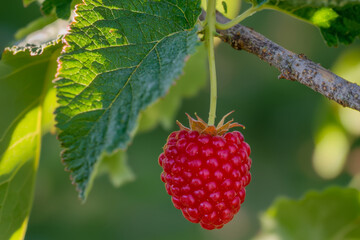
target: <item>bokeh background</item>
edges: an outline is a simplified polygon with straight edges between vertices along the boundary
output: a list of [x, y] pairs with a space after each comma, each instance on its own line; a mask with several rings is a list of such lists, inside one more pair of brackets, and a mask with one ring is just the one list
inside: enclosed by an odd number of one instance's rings
[[[236, 51], [225, 44], [220, 44], [216, 50], [218, 82], [218, 117], [233, 110], [237, 111], [232, 116], [247, 127], [243, 133], [252, 150], [252, 182], [247, 188], [247, 196], [240, 212], [233, 221], [220, 230], [207, 231], [185, 220], [180, 211], [174, 208], [160, 180], [161, 169], [156, 160], [169, 133], [177, 128], [175, 124], [169, 129], [164, 129], [160, 126], [148, 132], [137, 135], [128, 149], [128, 163], [135, 175], [135, 180], [119, 188], [114, 188], [105, 175], [97, 179], [86, 203], [82, 205], [59, 158], [60, 148], [55, 136], [49, 134], [44, 137], [41, 159], [37, 180], [35, 197], [26, 240], [61, 239], [124, 239], [128, 240], [143, 239], [156, 240], [169, 239], [208, 240], [223, 239], [232, 240], [249, 239], [259, 231], [260, 224], [259, 217], [279, 195], [298, 199], [309, 190], [321, 190], [333, 185], [348, 186], [351, 181], [356, 186], [353, 178], [360, 170], [360, 148], [359, 133], [346, 127], [340, 115], [341, 109], [310, 89], [298, 83], [277, 78], [278, 71], [254, 56], [242, 51]], [[360, 59], [360, 42], [356, 41], [352, 46], [332, 48], [326, 46], [319, 32], [315, 27], [280, 13], [266, 10], [244, 21], [244, 24], [253, 28], [284, 47], [297, 53], [303, 53], [309, 58], [327, 68], [332, 68], [346, 50], [356, 54], [351, 58]], [[13, 35], [17, 30], [41, 15], [39, 8], [35, 3], [24, 9], [21, 0], [3, 2], [0, 11], [0, 49], [14, 44]], [[194, 97], [184, 100], [175, 118], [186, 123], [185, 112], [190, 113], [196, 112], [206, 120], [209, 103], [209, 89], [208, 84]], [[314, 164], [314, 152], [324, 134], [337, 132], [334, 139], [325, 150], [325, 158], [320, 156], [318, 162]], [[338, 167], [325, 173], [315, 169], [335, 165], [329, 160], [337, 153], [338, 158], [334, 160]], [[359, 115], [349, 115], [356, 128], [360, 122]], [[340, 144], [343, 152], [333, 152]], [[356, 79], [360, 79], [359, 71]]]

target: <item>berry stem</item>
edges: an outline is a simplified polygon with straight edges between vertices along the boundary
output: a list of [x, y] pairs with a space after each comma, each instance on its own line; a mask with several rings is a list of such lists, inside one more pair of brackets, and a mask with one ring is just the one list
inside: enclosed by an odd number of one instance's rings
[[217, 95], [217, 89], [216, 70], [215, 65], [214, 42], [214, 36], [216, 29], [215, 30], [216, 18], [216, 0], [208, 0], [207, 7], [207, 11], [205, 22], [206, 22], [205, 31], [205, 45], [207, 49], [209, 65], [210, 77], [210, 107], [208, 123], [210, 126], [215, 124], [216, 111]]

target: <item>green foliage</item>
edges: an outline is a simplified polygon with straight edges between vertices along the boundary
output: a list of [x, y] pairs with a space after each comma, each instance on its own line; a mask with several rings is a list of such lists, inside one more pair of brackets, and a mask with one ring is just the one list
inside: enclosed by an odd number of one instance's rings
[[[320, 111], [317, 111], [319, 125], [315, 133], [315, 144], [313, 156], [313, 165], [316, 173], [323, 178], [328, 179], [334, 178], [341, 174], [346, 165], [350, 165], [352, 161], [351, 158], [359, 159], [356, 156], [356, 137], [360, 136], [360, 112], [353, 109], [343, 107], [334, 102], [324, 101], [319, 107]], [[360, 47], [352, 47], [343, 52], [332, 67], [333, 72], [347, 80], [359, 84], [360, 82]], [[356, 172], [355, 168], [347, 167], [353, 169], [349, 171], [352, 175]]]
[[119, 148], [125, 149], [131, 138], [132, 133], [136, 125], [139, 112], [167, 92], [172, 82], [182, 71], [185, 57], [194, 51], [197, 39], [195, 24], [200, 13], [200, 1], [185, 2], [169, 1], [138, 1], [136, 5], [131, 1], [107, 1], [102, 3], [89, 0], [77, 7], [76, 20], [71, 26], [70, 34], [65, 37], [67, 43], [66, 52], [60, 57], [59, 78], [56, 82], [60, 107], [56, 111], [57, 126], [60, 130], [59, 138], [63, 147], [62, 158], [73, 179], [76, 184], [82, 199], [86, 198], [86, 189], [97, 161], [104, 151], [111, 152]]
[[351, 48], [346, 50], [337, 60], [333, 67], [333, 71], [340, 76], [341, 76], [349, 81], [359, 84], [360, 84], [360, 77], [359, 79], [360, 73], [360, 47], [356, 47], [358, 48]]
[[107, 173], [111, 182], [115, 187], [119, 187], [125, 183], [134, 180], [134, 175], [131, 170], [127, 164], [127, 155], [125, 151], [121, 150], [116, 150], [113, 154], [109, 154], [105, 153], [103, 154], [105, 155], [100, 158], [102, 159], [98, 170], [98, 174]]
[[284, 198], [278, 199], [268, 211], [262, 216], [262, 233], [255, 239], [259, 240], [272, 238], [273, 239], [286, 239], [299, 240], [308, 239], [327, 240], [331, 239], [335, 240], [339, 239], [344, 240], [357, 239], [360, 235], [360, 193], [355, 189], [334, 187], [328, 189], [323, 192], [308, 192], [302, 200], [297, 201]]
[[0, 213], [0, 239], [23, 239], [25, 232], [33, 196], [37, 168], [39, 161], [41, 145], [41, 136], [48, 131], [54, 123], [53, 114], [56, 104], [55, 91], [52, 87], [51, 82], [56, 71], [57, 64], [56, 60], [60, 53], [62, 45], [60, 41], [54, 41], [45, 46], [5, 49], [0, 64], [0, 111], [4, 113], [0, 119]]
[[345, 166], [348, 153], [349, 149], [349, 141], [343, 128], [338, 124], [330, 122], [326, 122], [316, 133], [315, 138], [315, 144], [313, 156], [313, 166], [316, 173], [320, 176], [325, 179], [331, 179], [337, 177], [341, 173]]
[[356, 0], [335, 0], [337, 1], [315, 0], [308, 1], [302, 0], [293, 0], [289, 1], [281, 0], [252, 0], [251, 2], [255, 5], [263, 5], [267, 8], [278, 10], [299, 18], [320, 28], [322, 34], [326, 42], [330, 46], [337, 46], [339, 43], [348, 44], [352, 43], [356, 38], [360, 36], [360, 1]]
[[70, 18], [71, 14], [71, 12], [74, 8], [76, 4], [82, 3], [82, 0], [44, 0], [41, 5], [41, 8], [42, 12], [46, 15], [50, 15], [54, 13], [55, 12], [57, 17], [66, 20]]
[[65, 19], [69, 19], [70, 15], [71, 6], [72, 0], [45, 0], [42, 4], [41, 8], [44, 14], [48, 15], [52, 13], [53, 9], [55, 9], [56, 15], [60, 18]]
[[207, 79], [206, 56], [206, 52], [203, 45], [198, 47], [196, 53], [190, 57], [184, 68], [184, 73], [174, 84], [164, 98], [160, 98], [157, 102], [150, 106], [142, 113], [140, 118], [138, 132], [141, 132], [151, 130], [159, 124], [166, 129], [170, 129], [175, 122], [175, 116], [179, 109], [183, 98], [192, 97], [205, 85]]

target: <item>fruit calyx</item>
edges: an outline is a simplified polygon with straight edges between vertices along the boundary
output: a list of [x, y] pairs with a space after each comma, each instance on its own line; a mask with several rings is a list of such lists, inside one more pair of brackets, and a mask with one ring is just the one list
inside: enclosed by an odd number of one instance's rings
[[188, 128], [183, 125], [178, 121], [176, 121], [177, 124], [180, 128], [180, 130], [192, 131], [196, 131], [200, 133], [207, 134], [214, 136], [218, 135], [222, 135], [229, 131], [229, 129], [233, 128], [234, 127], [241, 127], [245, 129], [245, 127], [237, 122], [233, 122], [234, 120], [232, 119], [229, 121], [225, 123], [225, 118], [229, 116], [230, 114], [234, 112], [235, 111], [231, 111], [231, 112], [225, 115], [221, 120], [216, 127], [213, 125], [209, 125], [203, 120], [195, 113], [197, 120], [192, 118], [189, 114], [186, 113], [187, 116], [189, 120], [189, 124], [190, 128]]

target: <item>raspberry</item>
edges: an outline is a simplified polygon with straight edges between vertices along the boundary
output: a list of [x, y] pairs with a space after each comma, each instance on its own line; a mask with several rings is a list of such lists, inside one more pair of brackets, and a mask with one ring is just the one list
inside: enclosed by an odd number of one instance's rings
[[159, 155], [159, 163], [163, 170], [161, 175], [161, 179], [165, 184], [166, 191], [171, 197], [175, 208], [180, 209], [187, 220], [194, 223], [199, 223], [205, 229], [211, 230], [215, 228], [220, 229], [225, 224], [232, 220], [234, 215], [238, 212], [245, 198], [245, 187], [249, 184], [251, 177], [249, 170], [251, 166], [250, 151], [249, 145], [245, 142], [242, 134], [239, 131], [227, 132], [231, 127], [243, 126], [237, 123], [232, 123], [232, 120], [224, 124], [224, 120], [230, 114], [229, 112], [221, 121], [217, 127], [209, 126], [201, 119], [197, 116], [197, 120], [193, 119], [188, 115], [190, 125], [190, 129], [177, 122], [181, 130], [170, 133], [167, 142], [163, 148], [164, 152]]

